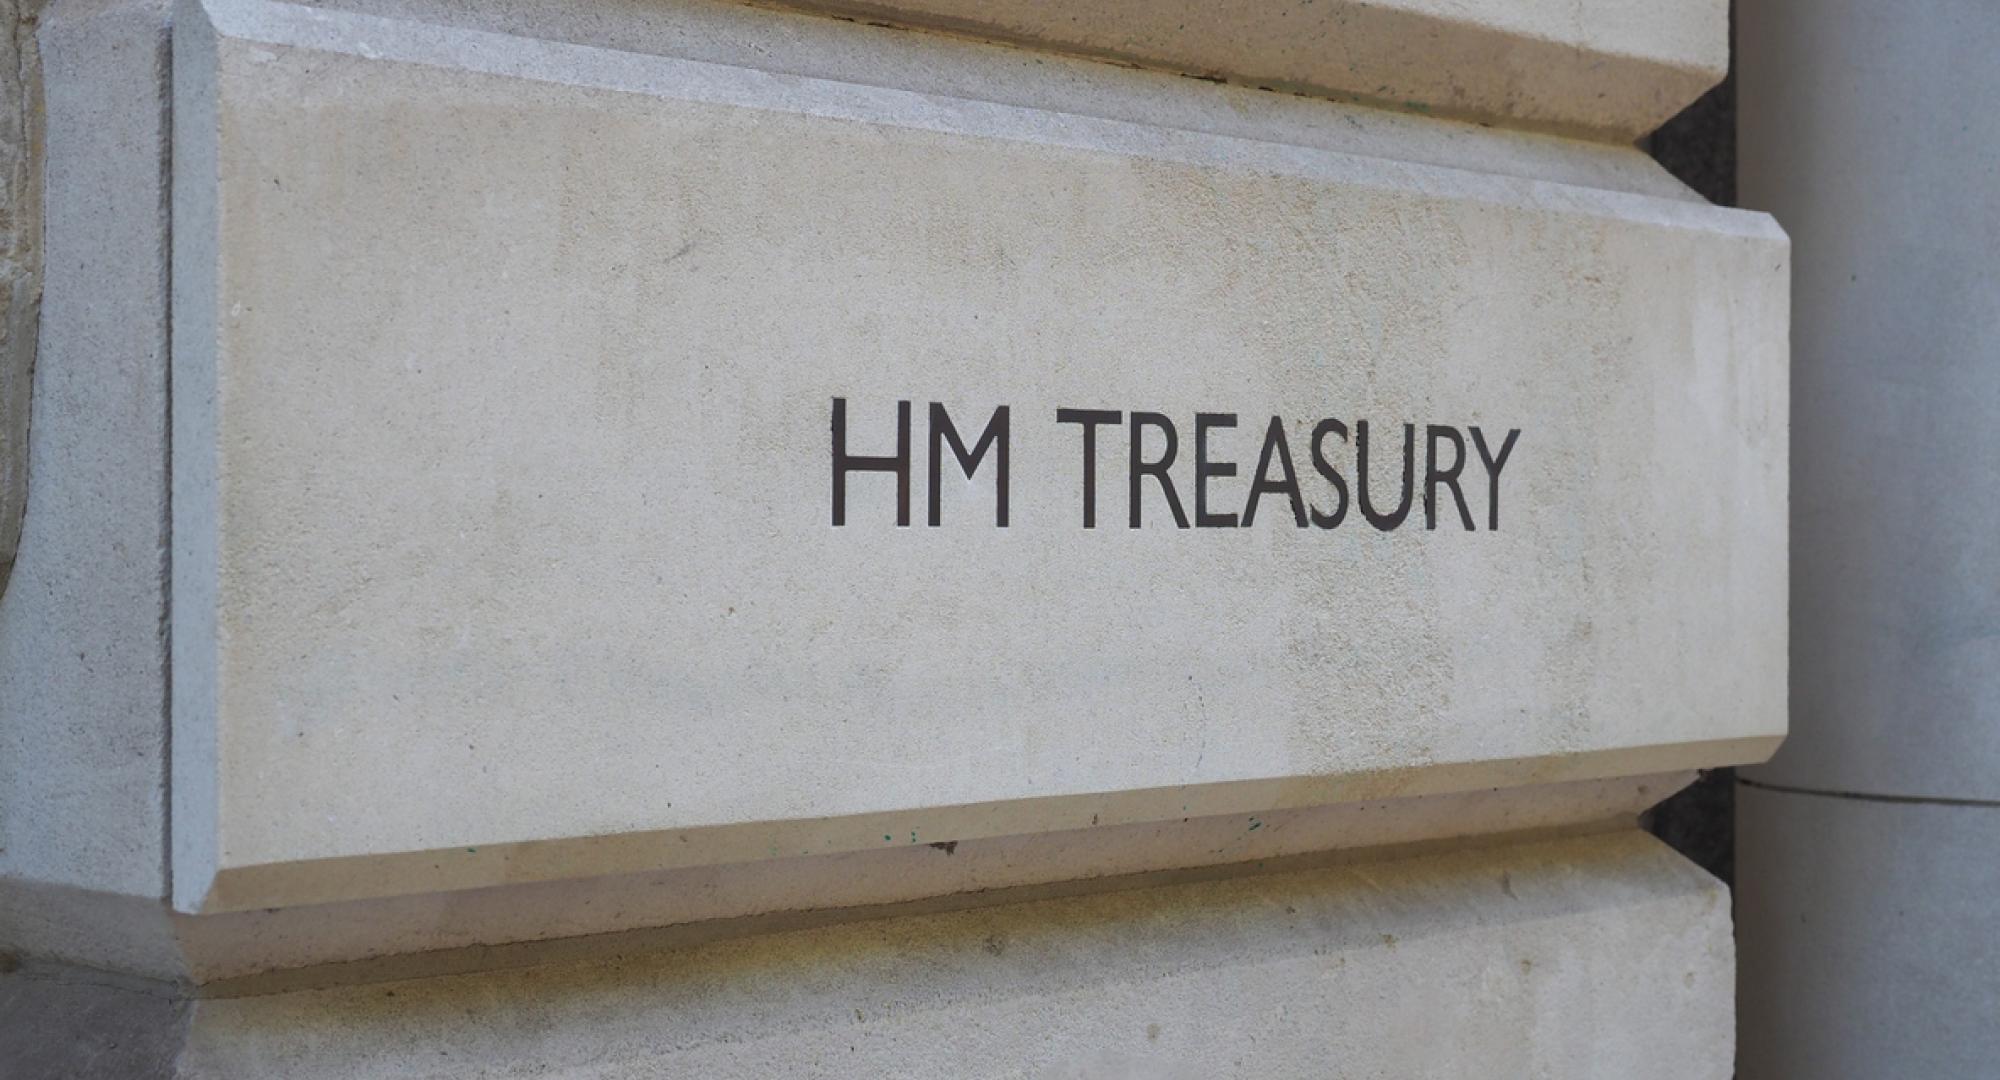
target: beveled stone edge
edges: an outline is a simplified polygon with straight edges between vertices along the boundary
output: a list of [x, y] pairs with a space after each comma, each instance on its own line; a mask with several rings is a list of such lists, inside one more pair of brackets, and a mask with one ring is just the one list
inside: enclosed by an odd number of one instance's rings
[[880, 850], [615, 876], [513, 884], [461, 891], [198, 915], [173, 913], [163, 899], [0, 880], [0, 950], [29, 963], [64, 964], [133, 976], [202, 996], [261, 994], [310, 987], [537, 965], [554, 961], [665, 948], [870, 919], [1271, 873], [1629, 830], [1640, 812], [1686, 785], [1696, 774], [1679, 772], [1321, 806], [1253, 815], [1086, 827], [1065, 832], [888, 847]]
[[[618, 956], [658, 953], [732, 940], [889, 919], [958, 912], [1158, 888], [1272, 876], [1601, 837], [1636, 831], [1632, 815], [1615, 815], [1518, 830], [1321, 849], [1254, 859], [1172, 865], [1099, 876], [1065, 876], [868, 903], [842, 903], [838, 897], [818, 906], [775, 908], [694, 920], [640, 923], [612, 930], [389, 953], [229, 974], [198, 968], [186, 987], [199, 998], [224, 999], [410, 979], [443, 977], [583, 962]], [[189, 926], [218, 916], [177, 916], [184, 941]]]
[[[205, 882], [176, 867], [175, 909], [186, 914], [206, 914], [368, 900], [543, 882], [597, 878], [1039, 834], [1199, 818], [1246, 817], [1277, 811], [1623, 778], [1752, 763], [1768, 758], [1784, 736], [1773, 734], [1448, 765], [1427, 765], [1340, 776], [1300, 776], [1076, 795], [1048, 796], [939, 807], [914, 807], [830, 818], [749, 822], [287, 861], [217, 866]], [[1477, 821], [1462, 823], [1461, 834], [1479, 831]]]
[[[268, 45], [658, 98], [791, 113], [934, 132], [1063, 147], [1171, 162], [1324, 180], [1509, 206], [1526, 205], [1672, 228], [1783, 242], [1786, 236], [1770, 215], [1680, 198], [1345, 152], [1340, 150], [869, 84], [768, 71], [752, 66], [690, 59], [269, 0], [177, 0], [175, 26], [200, 21], [209, 40]], [[1387, 180], [1381, 165], [1394, 165]]]
[[[881, 26], [934, 32], [1158, 70], [1258, 89], [1604, 141], [1631, 142], [1651, 132], [1727, 77], [1729, 58], [1727, 6], [1715, 5], [1683, 17], [1705, 19], [1694, 42], [1591, 41], [1579, 31], [1565, 36], [1500, 12], [1445, 11], [1410, 0], [1332, 0], [1310, 5], [1285, 5], [1284, 19], [1260, 19], [1239, 5], [1149, 0], [1122, 6], [1118, 23], [1086, 23], [1058, 0], [749, 0], [757, 6], [803, 11]], [[1313, 52], [1308, 59], [1287, 55], [1291, 40], [1316, 33], [1339, 38], [1340, 46]], [[1519, 76], [1535, 73], [1525, 90]]]

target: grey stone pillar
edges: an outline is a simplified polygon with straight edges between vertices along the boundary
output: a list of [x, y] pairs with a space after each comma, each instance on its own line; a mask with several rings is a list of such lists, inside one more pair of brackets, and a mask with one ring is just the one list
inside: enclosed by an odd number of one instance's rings
[[2000, 1067], [2000, 704], [2000, 112], [2000, 7], [1977, 0], [1887, 6], [1856, 0], [1745, 0], [1738, 10], [1740, 195], [1744, 206], [1772, 211], [1795, 241], [1791, 739], [1768, 766], [1746, 771], [1738, 800], [1741, 1077], [1993, 1076]]

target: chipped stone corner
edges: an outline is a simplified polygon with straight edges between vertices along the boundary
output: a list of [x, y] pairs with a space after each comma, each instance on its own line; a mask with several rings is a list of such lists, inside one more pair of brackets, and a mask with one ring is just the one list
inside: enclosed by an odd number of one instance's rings
[[0, 124], [0, 595], [4, 593], [16, 556], [27, 498], [30, 403], [41, 297], [43, 132], [39, 58], [34, 36], [43, 0], [0, 0]]

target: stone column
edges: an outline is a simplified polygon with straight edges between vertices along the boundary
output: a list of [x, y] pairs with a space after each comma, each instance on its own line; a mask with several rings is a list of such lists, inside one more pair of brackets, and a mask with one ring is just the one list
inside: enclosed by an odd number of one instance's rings
[[1745, 771], [1739, 796], [1738, 890], [1742, 1076], [1747, 1080], [1788, 1077], [1991, 1076], [2000, 1065], [2000, 686], [2000, 112], [2000, 8], [1977, 0], [1885, 6], [1859, 0], [1745, 0], [1738, 11], [1740, 200], [1776, 216], [1794, 239], [1792, 738], [1766, 767]]

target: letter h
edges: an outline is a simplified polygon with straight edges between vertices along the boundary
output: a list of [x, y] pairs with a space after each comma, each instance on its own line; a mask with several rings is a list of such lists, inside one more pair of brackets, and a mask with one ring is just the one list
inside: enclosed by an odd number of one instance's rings
[[846, 400], [833, 397], [831, 422], [832, 476], [832, 526], [845, 526], [847, 474], [851, 472], [893, 472], [897, 475], [898, 526], [908, 526], [910, 521], [911, 450], [910, 446], [911, 404], [906, 400], [898, 402], [898, 428], [897, 449], [894, 456], [851, 455], [847, 451]]

